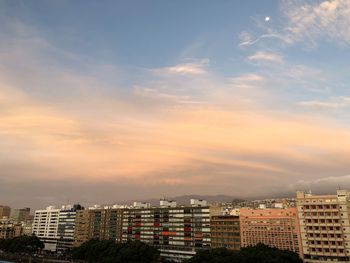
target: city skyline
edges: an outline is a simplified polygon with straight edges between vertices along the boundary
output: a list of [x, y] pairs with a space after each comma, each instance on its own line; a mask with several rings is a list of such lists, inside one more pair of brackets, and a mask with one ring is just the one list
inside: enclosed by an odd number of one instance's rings
[[195, 194], [206, 195], [225, 194], [237, 197], [276, 196], [297, 190], [311, 189], [315, 192], [326, 192], [337, 188], [350, 189], [350, 129], [349, 125], [350, 99], [350, 30], [350, 2], [346, 0], [312, 1], [246, 1], [239, 4], [234, 1], [91, 1], [0, 1], [0, 203], [16, 207], [34, 207], [78, 201], [89, 203], [110, 203], [124, 200]]

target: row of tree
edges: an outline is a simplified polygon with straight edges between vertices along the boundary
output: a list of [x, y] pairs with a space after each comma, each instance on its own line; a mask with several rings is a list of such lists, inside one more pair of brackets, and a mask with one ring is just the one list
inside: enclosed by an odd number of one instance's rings
[[[84, 243], [79, 247], [72, 250], [72, 255], [73, 259], [91, 263], [99, 262], [100, 263], [157, 263], [161, 261], [159, 251], [155, 248], [139, 241], [135, 241], [124, 243], [116, 243], [112, 240], [91, 240]], [[223, 248], [205, 250], [201, 250], [192, 258], [187, 261], [187, 263], [301, 263], [303, 262], [296, 253], [289, 251], [281, 250], [261, 244], [255, 246], [243, 248], [238, 251], [234, 251]], [[0, 239], [0, 250], [11, 253], [22, 254], [20, 253], [31, 254], [38, 253], [44, 248], [44, 244], [35, 236], [21, 236], [6, 240]]]
[[74, 260], [81, 260], [86, 261], [90, 263], [94, 262], [105, 263], [152, 263], [160, 262], [160, 254], [158, 250], [146, 244], [139, 241], [135, 241], [124, 243], [116, 243], [112, 240], [91, 240], [84, 243], [79, 247], [74, 249], [72, 255]]
[[33, 235], [34, 236], [29, 236], [23, 235], [25, 236], [21, 236], [10, 239], [0, 239], [0, 250], [11, 253], [24, 253], [31, 254], [40, 252], [44, 247], [44, 244], [40, 239]]
[[293, 252], [270, 247], [262, 244], [258, 244], [257, 246], [245, 247], [238, 251], [234, 251], [223, 248], [199, 251], [194, 257], [187, 261], [187, 263], [303, 263], [298, 254]]

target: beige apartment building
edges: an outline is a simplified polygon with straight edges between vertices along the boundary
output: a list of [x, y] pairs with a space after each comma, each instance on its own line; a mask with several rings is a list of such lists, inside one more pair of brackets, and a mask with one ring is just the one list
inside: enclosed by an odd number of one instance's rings
[[11, 208], [8, 206], [0, 205], [0, 219], [5, 218], [3, 217], [9, 218], [11, 213]]
[[283, 209], [278, 208], [266, 209], [262, 209], [240, 208], [241, 247], [254, 246], [260, 243], [283, 250], [289, 250], [298, 253], [302, 257], [301, 241], [300, 238], [299, 224], [297, 216], [297, 210], [295, 207]]
[[0, 239], [11, 239], [15, 237], [21, 236], [23, 231], [22, 225], [17, 223], [11, 219], [7, 218], [3, 218], [1, 219], [0, 220]]
[[349, 222], [350, 200], [350, 192], [345, 190], [338, 190], [336, 195], [312, 195], [311, 193], [297, 192], [297, 206], [301, 232], [302, 247], [305, 263], [335, 262], [350, 263], [350, 226]]
[[75, 222], [74, 245], [76, 247], [80, 246], [83, 243], [91, 239], [104, 240], [115, 240], [120, 243], [122, 236], [122, 223], [123, 209], [110, 207], [91, 207], [90, 209], [77, 211]]
[[218, 215], [214, 216], [211, 216], [211, 220], [210, 224], [211, 230], [211, 248], [219, 248], [224, 247], [231, 250], [239, 250], [241, 245], [240, 238], [240, 223], [239, 216], [229, 215]]

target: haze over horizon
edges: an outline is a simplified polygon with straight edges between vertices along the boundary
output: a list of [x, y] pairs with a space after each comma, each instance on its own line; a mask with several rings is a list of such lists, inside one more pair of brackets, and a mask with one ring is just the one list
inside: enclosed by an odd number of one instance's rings
[[293, 192], [298, 189], [334, 193], [338, 187], [350, 189], [350, 0], [310, 1], [226, 1], [163, 1], [159, 0], [97, 1], [37, 1], [3, 0], [0, 4], [0, 204], [7, 204], [13, 207], [43, 207], [50, 204], [62, 204], [67, 202], [98, 203], [193, 194], [206, 195], [226, 194], [238, 197], [275, 196]]

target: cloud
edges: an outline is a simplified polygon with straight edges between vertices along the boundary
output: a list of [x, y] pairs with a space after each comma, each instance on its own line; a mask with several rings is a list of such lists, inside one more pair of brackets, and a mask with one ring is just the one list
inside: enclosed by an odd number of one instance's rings
[[256, 62], [261, 62], [259, 61], [265, 62], [272, 62], [282, 64], [283, 62], [283, 57], [281, 54], [269, 52], [263, 51], [258, 51], [253, 55], [248, 57], [248, 60]]
[[317, 45], [317, 40], [323, 38], [333, 42], [348, 45], [350, 44], [350, 30], [348, 25], [350, 24], [350, 2], [347, 0], [331, 0], [312, 3], [308, 3], [297, 1], [285, 1], [283, 10], [288, 20], [288, 22], [285, 28], [286, 38], [287, 42], [292, 43], [304, 40], [308, 41], [313, 45]]
[[313, 180], [299, 180], [296, 184], [291, 187], [292, 189], [305, 190], [314, 190], [317, 192], [325, 193], [330, 194], [329, 189], [332, 188], [334, 193], [337, 189], [349, 189], [350, 187], [350, 175], [341, 175], [337, 176], [332, 176], [317, 178]]
[[269, 33], [263, 34], [258, 37], [254, 37], [253, 35], [249, 33], [244, 31], [239, 35], [240, 43], [239, 42], [239, 47], [243, 47], [242, 48], [251, 46], [265, 39], [276, 39], [283, 40], [283, 36], [277, 33]]
[[268, 23], [261, 23], [261, 19], [257, 19], [253, 18], [260, 33], [251, 33], [244, 30], [239, 36], [239, 47], [246, 48], [259, 44], [262, 48], [267, 42], [269, 46], [274, 45], [281, 47], [291, 46], [301, 42], [310, 48], [318, 45], [320, 40], [324, 40], [345, 47], [350, 45], [350, 30], [348, 25], [350, 24], [350, 2], [347, 0], [305, 1], [294, 0], [292, 1], [282, 1], [281, 8], [281, 23], [277, 25]]
[[203, 59], [199, 60], [194, 60], [193, 62], [189, 62], [175, 65], [175, 66], [161, 68], [159, 69], [154, 69], [153, 71], [157, 73], [175, 75], [203, 75], [207, 73], [206, 68], [209, 64], [209, 60], [207, 59]]
[[[66, 55], [53, 45], [37, 45], [46, 42], [41, 36], [30, 32], [24, 40], [15, 36], [7, 36], [6, 52], [1, 52], [0, 69], [0, 168], [1, 172], [0, 199], [6, 201], [16, 200], [16, 204], [21, 205], [20, 198], [43, 204], [54, 199], [61, 203], [66, 195], [72, 200], [84, 199], [89, 203], [93, 197], [97, 201], [134, 198], [191, 193], [206, 194], [226, 193], [242, 196], [252, 193], [259, 195], [274, 192], [284, 192], [284, 187], [304, 178], [312, 180], [315, 174], [319, 177], [327, 177], [331, 174], [348, 174], [350, 150], [350, 130], [326, 118], [318, 119], [288, 110], [274, 109], [274, 102], [286, 103], [286, 99], [275, 92], [281, 85], [271, 85], [276, 78], [275, 72], [249, 72], [227, 77], [220, 76], [210, 71], [209, 60], [193, 60], [161, 68], [133, 71], [129, 76], [133, 81], [128, 82], [119, 80], [124, 77], [117, 69], [101, 63], [87, 63], [79, 58]], [[306, 75], [319, 78], [320, 72], [307, 71], [300, 66], [288, 75], [297, 81], [304, 80]], [[72, 63], [72, 58], [80, 70], [64, 65]], [[17, 44], [11, 48], [7, 44], [12, 42]], [[29, 41], [34, 34], [37, 41]], [[106, 75], [105, 68], [111, 69]], [[142, 75], [140, 79], [133, 76]]]
[[311, 108], [317, 110], [337, 110], [341, 109], [348, 108], [350, 107], [350, 97], [347, 97], [339, 96], [337, 97], [331, 97], [327, 100], [321, 101], [317, 100], [305, 101], [300, 102], [300, 105], [306, 107]]

